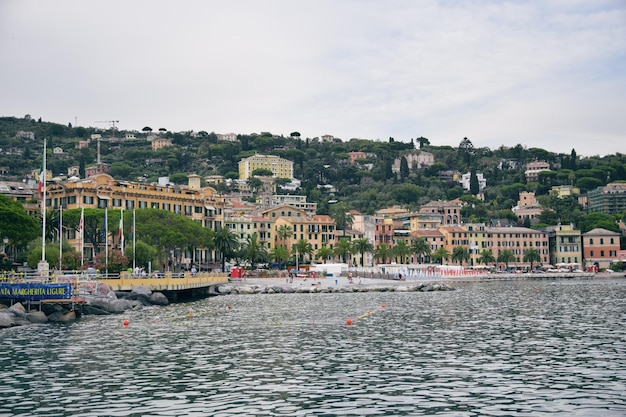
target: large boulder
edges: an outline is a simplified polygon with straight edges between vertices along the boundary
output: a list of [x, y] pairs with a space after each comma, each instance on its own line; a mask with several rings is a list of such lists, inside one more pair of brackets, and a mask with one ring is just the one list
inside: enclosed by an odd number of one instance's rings
[[16, 325], [15, 318], [16, 317], [7, 310], [9, 309], [3, 309], [0, 313], [0, 328], [7, 328], [12, 327]]
[[168, 299], [163, 293], [159, 292], [154, 292], [150, 295], [149, 300], [149, 302], [154, 305], [158, 305], [163, 306], [170, 304]]
[[46, 315], [43, 311], [32, 311], [34, 312], [27, 313], [26, 317], [29, 322], [34, 323], [45, 323], [48, 321], [48, 317]]
[[152, 291], [151, 287], [143, 285], [135, 287], [134, 287], [132, 291], [131, 290], [131, 295], [145, 295], [149, 297], [152, 293]]

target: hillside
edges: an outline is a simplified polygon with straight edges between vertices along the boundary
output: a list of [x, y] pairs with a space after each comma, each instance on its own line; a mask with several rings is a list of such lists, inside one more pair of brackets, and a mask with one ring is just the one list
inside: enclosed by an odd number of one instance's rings
[[[609, 182], [626, 181], [626, 155], [618, 154], [602, 157], [579, 158], [572, 148], [557, 154], [538, 148], [527, 149], [521, 144], [495, 149], [473, 147], [471, 140], [459, 138], [459, 147], [437, 146], [434, 140], [419, 137], [410, 143], [397, 142], [391, 138], [385, 142], [360, 139], [323, 141], [318, 138], [302, 138], [295, 131], [291, 137], [275, 136], [270, 133], [238, 135], [236, 142], [220, 141], [215, 133], [153, 131], [148, 126], [140, 132], [112, 131], [110, 126], [100, 129], [91, 127], [69, 126], [29, 118], [1, 117], [0, 122], [0, 167], [3, 173], [1, 180], [21, 180], [41, 166], [43, 138], [48, 138], [47, 167], [56, 176], [66, 175], [70, 166], [89, 166], [97, 161], [97, 141], [91, 141], [84, 149], [78, 149], [79, 141], [85, 141], [95, 133], [101, 133], [101, 160], [111, 165], [111, 176], [121, 180], [154, 182], [160, 176], [169, 176], [173, 183], [185, 184], [187, 174], [220, 175], [230, 178], [238, 178], [238, 160], [256, 153], [273, 154], [294, 162], [294, 176], [302, 181], [301, 194], [306, 194], [310, 202], [318, 202], [319, 213], [328, 213], [328, 200], [344, 201], [350, 208], [369, 214], [389, 205], [401, 205], [414, 209], [431, 200], [460, 198], [470, 203], [464, 207], [464, 220], [488, 222], [492, 218], [516, 218], [510, 209], [516, 205], [519, 191], [534, 191], [542, 205], [555, 211], [542, 214], [541, 223], [580, 222], [585, 215], [574, 196], [560, 200], [548, 194], [553, 185], [575, 185], [583, 193]], [[474, 172], [483, 176], [487, 184], [482, 202], [450, 178], [455, 171], [459, 173]], [[428, 168], [409, 167], [402, 157], [421, 148], [422, 151], [432, 153], [435, 163]], [[524, 172], [526, 162], [542, 160], [550, 163], [551, 170], [542, 172], [536, 182], [526, 183]], [[173, 146], [154, 151], [146, 137], [150, 134], [171, 139]], [[350, 163], [349, 152], [365, 152], [365, 157]], [[393, 172], [392, 165], [400, 157], [400, 172]], [[337, 190], [332, 194], [326, 192], [322, 185], [331, 185]], [[134, 134], [134, 138], [123, 140], [128, 132]]]

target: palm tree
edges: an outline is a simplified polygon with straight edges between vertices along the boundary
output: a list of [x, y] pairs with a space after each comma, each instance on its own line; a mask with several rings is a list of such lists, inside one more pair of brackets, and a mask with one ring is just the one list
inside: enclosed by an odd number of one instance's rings
[[411, 249], [406, 240], [400, 240], [393, 246], [392, 251], [393, 255], [396, 259], [400, 257], [400, 263], [403, 264], [405, 263], [405, 259], [411, 254]]
[[276, 246], [269, 252], [270, 259], [279, 264], [286, 264], [290, 257], [291, 256], [288, 249], [283, 246]]
[[304, 263], [306, 254], [311, 258], [313, 253], [313, 249], [311, 243], [306, 240], [302, 239], [295, 243], [292, 253], [296, 253], [297, 252], [300, 259], [300, 264]]
[[255, 262], [260, 261], [266, 260], [268, 255], [265, 247], [259, 242], [257, 233], [255, 231], [253, 234], [248, 236], [245, 243], [243, 247], [243, 254], [245, 259], [249, 260], [251, 265], [251, 269], [255, 270]]
[[318, 259], [322, 258], [324, 264], [327, 260], [332, 258], [334, 255], [333, 249], [325, 245], [324, 245], [317, 251], [316, 256], [316, 258]]
[[460, 246], [456, 246], [453, 250], [451, 258], [454, 262], [458, 262], [461, 266], [463, 265], [463, 261], [468, 261], [470, 257], [469, 252], [466, 247]]
[[351, 252], [351, 245], [349, 239], [345, 238], [340, 238], [338, 243], [335, 245], [334, 250], [335, 255], [341, 257], [343, 262], [346, 263], [347, 261], [347, 257]]
[[491, 250], [488, 250], [484, 249], [481, 253], [478, 259], [477, 258], [478, 263], [485, 264], [483, 265], [488, 265], [496, 262], [496, 259]]
[[382, 260], [382, 263], [386, 263], [387, 259], [391, 256], [391, 248], [385, 243], [380, 243], [378, 247], [374, 250], [374, 255], [376, 259], [381, 260]]
[[287, 225], [282, 225], [278, 228], [277, 232], [277, 236], [278, 238], [283, 240], [283, 246], [287, 247], [286, 246], [286, 239], [290, 237], [292, 235], [293, 231], [291, 227]]
[[220, 254], [221, 258], [221, 270], [224, 272], [225, 268], [226, 258], [230, 259], [235, 255], [239, 245], [237, 238], [228, 227], [223, 227], [214, 235], [214, 246], [216, 251]]
[[449, 251], [444, 247], [443, 246], [438, 248], [435, 252], [431, 254], [431, 258], [434, 260], [439, 260], [441, 265], [443, 265], [444, 260], [449, 260], [451, 255]]
[[498, 254], [497, 261], [501, 263], [505, 263], [506, 268], [508, 271], [508, 266], [510, 262], [515, 262], [516, 258], [514, 254], [511, 250], [503, 250]]
[[540, 252], [536, 249], [531, 247], [524, 252], [523, 259], [524, 262], [529, 262], [530, 264], [530, 269], [532, 272], [533, 268], [533, 264], [536, 263], [540, 263], [541, 261], [541, 256]]
[[350, 214], [347, 204], [344, 202], [340, 202], [333, 205], [330, 211], [330, 215], [334, 220], [337, 228], [343, 230], [343, 236], [345, 236], [345, 232], [347, 227], [352, 225], [354, 221], [352, 214]]
[[374, 248], [371, 242], [366, 238], [362, 238], [352, 241], [352, 248], [355, 252], [360, 254], [360, 264], [363, 268], [364, 264], [364, 254], [367, 252], [373, 252]]
[[419, 238], [412, 240], [411, 249], [416, 256], [419, 263], [423, 263], [424, 257], [430, 256], [431, 252], [431, 248], [426, 239], [422, 238]]

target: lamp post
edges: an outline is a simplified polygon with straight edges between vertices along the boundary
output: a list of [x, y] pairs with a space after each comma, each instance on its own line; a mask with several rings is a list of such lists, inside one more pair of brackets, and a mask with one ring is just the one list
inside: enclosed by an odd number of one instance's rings
[[8, 255], [6, 253], [6, 248], [9, 241], [8, 237], [5, 236], [2, 241], [3, 242], [2, 251], [3, 252], [1, 252], [3, 256], [2, 259], [2, 269], [4, 269], [4, 261], [8, 259]]

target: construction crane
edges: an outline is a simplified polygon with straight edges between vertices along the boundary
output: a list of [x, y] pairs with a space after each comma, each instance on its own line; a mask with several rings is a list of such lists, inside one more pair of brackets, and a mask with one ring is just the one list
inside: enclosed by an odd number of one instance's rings
[[[119, 123], [119, 120], [108, 120], [106, 121], [96, 121], [93, 123], [109, 123], [111, 126], [111, 139], [112, 137], [113, 139], [116, 126], [116, 123]], [[101, 162], [100, 157], [100, 138], [98, 138], [97, 141], [97, 162], [98, 166]]]

